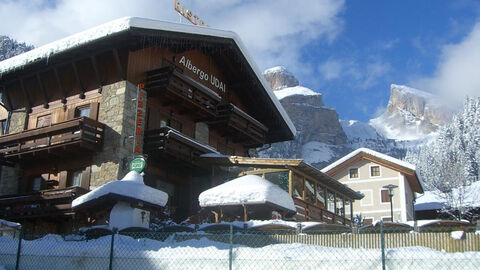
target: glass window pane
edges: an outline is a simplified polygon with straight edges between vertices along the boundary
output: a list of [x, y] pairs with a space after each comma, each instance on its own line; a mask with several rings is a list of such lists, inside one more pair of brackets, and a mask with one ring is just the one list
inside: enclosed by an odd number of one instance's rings
[[333, 193], [328, 190], [327, 191], [327, 210], [333, 213], [335, 212], [335, 199], [334, 193]]
[[293, 174], [293, 197], [301, 199], [303, 199], [303, 178], [296, 174]]
[[315, 202], [315, 184], [312, 182], [308, 180], [306, 180], [305, 183], [305, 201], [309, 203], [314, 204]]
[[380, 167], [378, 166], [372, 166], [371, 168], [370, 166], [371, 172], [371, 176], [380, 176]]
[[82, 170], [77, 170], [79, 171], [74, 171], [72, 174], [71, 186], [81, 186], [82, 176]]
[[345, 215], [343, 202], [343, 198], [342, 198], [339, 196], [337, 196], [336, 199], [336, 212], [334, 212], [338, 215], [343, 216]]
[[356, 178], [360, 177], [358, 175], [358, 168], [353, 168], [349, 169], [349, 177], [352, 178]]
[[265, 173], [265, 179], [269, 180], [270, 182], [275, 184], [281, 188], [285, 191], [288, 192], [289, 188], [288, 187], [288, 171], [281, 171], [283, 172], [279, 172]]
[[351, 206], [351, 202], [350, 200], [346, 200], [344, 201], [345, 205], [345, 215], [348, 219], [352, 220], [353, 219], [352, 215]]
[[317, 194], [316, 198], [318, 203], [320, 204], [320, 207], [325, 208], [325, 190], [322, 185], [317, 185]]

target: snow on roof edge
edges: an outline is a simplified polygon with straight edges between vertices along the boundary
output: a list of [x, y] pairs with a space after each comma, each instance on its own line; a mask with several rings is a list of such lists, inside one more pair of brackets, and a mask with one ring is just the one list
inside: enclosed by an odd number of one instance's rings
[[5, 60], [0, 62], [0, 75], [5, 72], [14, 70], [24, 65], [50, 57], [51, 55], [83, 45], [99, 39], [109, 35], [116, 34], [134, 27], [156, 30], [162, 30], [212, 36], [233, 39], [244, 56], [265, 90], [267, 94], [286, 123], [291, 132], [295, 137], [296, 129], [288, 115], [272, 91], [262, 73], [247, 50], [240, 38], [235, 32], [223, 30], [197, 26], [167, 22], [150, 19], [135, 17], [123, 17], [72, 35], [37, 48], [27, 52]]
[[324, 173], [326, 173], [332, 169], [340, 165], [348, 160], [353, 157], [362, 152], [376, 157], [396, 164], [398, 165], [415, 171], [416, 170], [416, 166], [412, 164], [378, 152], [367, 148], [359, 148], [341, 158], [329, 165], [322, 169], [320, 170]]

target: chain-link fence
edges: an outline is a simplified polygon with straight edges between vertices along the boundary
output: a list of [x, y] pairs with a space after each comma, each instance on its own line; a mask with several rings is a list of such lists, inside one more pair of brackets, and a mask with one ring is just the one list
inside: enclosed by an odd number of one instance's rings
[[421, 231], [386, 225], [380, 223], [375, 226], [366, 227], [349, 231], [332, 229], [324, 230], [310, 230], [266, 231], [233, 227], [226, 231], [210, 231], [126, 232], [114, 233], [107, 231], [92, 231], [79, 235], [34, 235], [26, 233], [0, 236], [0, 268], [11, 269], [356, 269], [480, 269], [480, 236], [474, 228], [464, 228], [447, 227]]

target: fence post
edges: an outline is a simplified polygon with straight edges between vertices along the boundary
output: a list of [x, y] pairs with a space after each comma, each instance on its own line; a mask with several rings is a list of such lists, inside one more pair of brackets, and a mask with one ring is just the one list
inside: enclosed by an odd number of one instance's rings
[[114, 245], [114, 237], [117, 231], [116, 228], [113, 228], [112, 233], [110, 249], [109, 260], [109, 270], [112, 270], [113, 265], [113, 261]]
[[19, 268], [20, 258], [21, 248], [21, 244], [24, 232], [22, 227], [20, 230], [19, 239], [17, 250], [16, 258], [15, 269], [16, 270], [20, 269]]
[[229, 270], [232, 270], [233, 256], [232, 258], [233, 240], [233, 228], [232, 224], [230, 224], [229, 241]]
[[386, 268], [385, 261], [386, 263], [385, 254], [385, 243], [384, 234], [383, 225], [383, 221], [380, 221], [380, 230], [381, 242], [381, 246], [382, 264], [382, 270], [385, 270]]

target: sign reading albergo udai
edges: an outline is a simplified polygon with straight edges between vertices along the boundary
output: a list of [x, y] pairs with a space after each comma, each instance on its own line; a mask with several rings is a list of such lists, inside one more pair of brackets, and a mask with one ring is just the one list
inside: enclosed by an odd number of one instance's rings
[[179, 64], [181, 64], [186, 68], [198, 76], [199, 81], [209, 81], [211, 85], [220, 90], [223, 92], [226, 92], [226, 87], [225, 83], [219, 80], [215, 75], [209, 74], [199, 68], [193, 64], [192, 64], [191, 60], [187, 58], [184, 56], [182, 56], [179, 61]]

